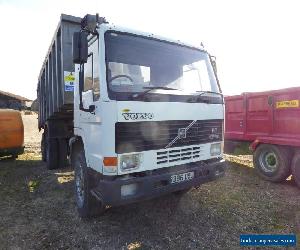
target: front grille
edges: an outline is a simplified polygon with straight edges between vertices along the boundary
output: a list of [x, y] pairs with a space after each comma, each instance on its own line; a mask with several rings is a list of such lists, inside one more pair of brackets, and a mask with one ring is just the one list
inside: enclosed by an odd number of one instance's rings
[[157, 159], [156, 163], [159, 165], [161, 164], [172, 163], [181, 162], [187, 160], [191, 161], [195, 161], [199, 160], [202, 155], [201, 154], [202, 148], [199, 146], [192, 146], [192, 147], [177, 149], [170, 149], [162, 151], [157, 152]]
[[[223, 140], [222, 139], [222, 128], [223, 120], [199, 120], [195, 121], [189, 120], [176, 120], [174, 121], [161, 121], [153, 122], [155, 121], [137, 122], [119, 122], [115, 124], [115, 143], [116, 153], [121, 153], [138, 152], [143, 151], [186, 146], [195, 145]], [[187, 128], [186, 132], [182, 132]]]

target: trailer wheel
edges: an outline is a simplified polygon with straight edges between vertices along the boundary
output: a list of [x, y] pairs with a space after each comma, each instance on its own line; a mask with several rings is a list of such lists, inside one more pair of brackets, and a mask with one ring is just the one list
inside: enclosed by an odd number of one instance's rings
[[57, 139], [53, 138], [48, 138], [46, 144], [46, 161], [47, 169], [51, 170], [53, 169], [57, 169], [59, 166], [58, 161], [59, 157], [58, 152], [58, 143]]
[[84, 218], [88, 218], [94, 216], [102, 214], [105, 212], [105, 207], [104, 203], [96, 199], [91, 193], [92, 183], [92, 179], [89, 173], [88, 168], [86, 162], [85, 155], [83, 147], [76, 144], [74, 150], [72, 153], [72, 165], [75, 171], [75, 192], [77, 208], [80, 217]]
[[45, 163], [46, 159], [46, 147], [45, 142], [46, 144], [45, 135], [45, 131], [42, 135], [41, 144], [41, 149], [42, 161], [44, 161]]
[[297, 152], [293, 158], [292, 163], [292, 174], [293, 178], [295, 181], [298, 187], [300, 188], [300, 152], [298, 152], [298, 154]]
[[254, 165], [256, 170], [261, 177], [266, 180], [274, 182], [280, 182], [284, 180], [289, 176], [291, 172], [290, 163], [290, 154], [287, 148], [280, 146], [271, 145], [267, 144], [262, 144], [255, 150], [254, 155]]

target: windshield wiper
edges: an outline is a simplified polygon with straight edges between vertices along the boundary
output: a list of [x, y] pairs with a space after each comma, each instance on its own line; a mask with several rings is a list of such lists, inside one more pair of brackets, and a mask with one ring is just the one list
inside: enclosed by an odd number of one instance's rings
[[[195, 97], [191, 97], [188, 101], [189, 102], [199, 102], [199, 101], [207, 103], [211, 103], [213, 101], [209, 98], [212, 96], [203, 96], [206, 94], [215, 94], [219, 96], [217, 97], [221, 97], [221, 102], [223, 105], [223, 94], [218, 92], [210, 91], [195, 91], [200, 94], [193, 96]], [[217, 103], [219, 103], [218, 101]]]
[[208, 93], [209, 94], [216, 94], [222, 97], [223, 97], [223, 94], [218, 92], [210, 91], [196, 91], [197, 93], [201, 93], [196, 96], [199, 97], [203, 95]]
[[136, 98], [143, 97], [148, 93], [152, 91], [153, 90], [179, 90], [179, 89], [163, 86], [150, 86], [146, 87], [142, 87], [147, 90], [144, 91], [139, 93], [135, 93], [131, 96], [136, 99]]

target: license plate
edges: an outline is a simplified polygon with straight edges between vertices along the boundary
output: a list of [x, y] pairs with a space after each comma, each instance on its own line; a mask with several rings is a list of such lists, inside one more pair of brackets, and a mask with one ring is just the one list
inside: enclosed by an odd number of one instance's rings
[[171, 176], [171, 184], [179, 183], [182, 182], [190, 180], [194, 178], [194, 172], [186, 172], [188, 173], [176, 174]]

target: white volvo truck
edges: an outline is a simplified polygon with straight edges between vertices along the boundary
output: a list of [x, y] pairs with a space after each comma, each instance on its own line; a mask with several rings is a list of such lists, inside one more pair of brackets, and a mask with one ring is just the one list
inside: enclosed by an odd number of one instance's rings
[[116, 206], [151, 198], [170, 193], [181, 193], [208, 181], [212, 181], [224, 175], [224, 161], [222, 157], [223, 137], [223, 123], [224, 113], [223, 98], [217, 77], [214, 61], [207, 51], [181, 42], [158, 36], [111, 25], [98, 15], [86, 15], [83, 19], [66, 15], [62, 16], [39, 76], [38, 87], [39, 111], [39, 128], [44, 130], [42, 142], [42, 155], [49, 169], [64, 167], [69, 159], [75, 170], [75, 192], [79, 216], [86, 217], [103, 212], [107, 206]]

